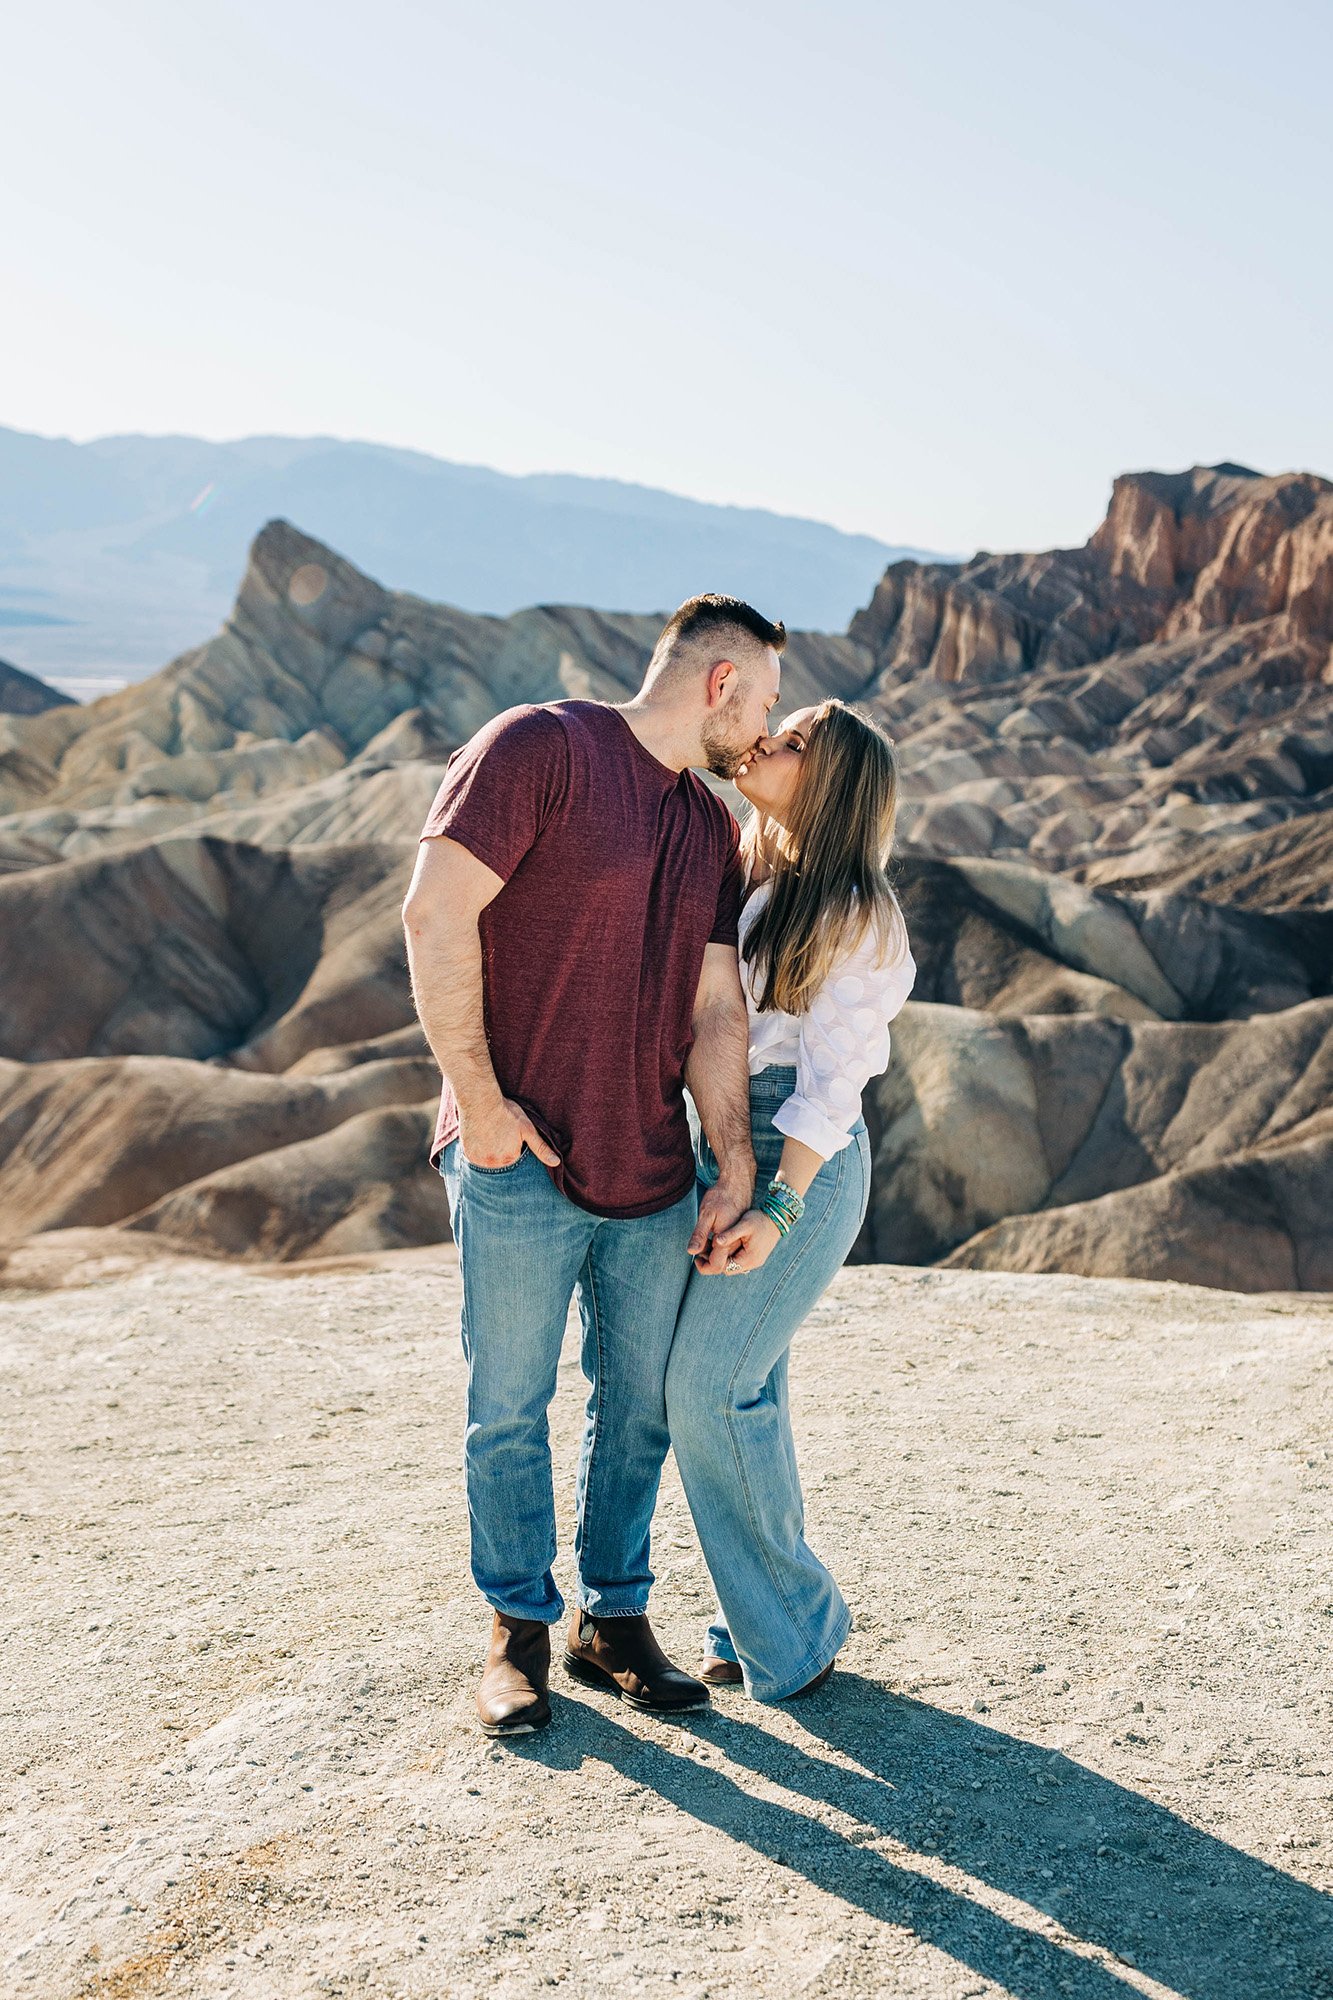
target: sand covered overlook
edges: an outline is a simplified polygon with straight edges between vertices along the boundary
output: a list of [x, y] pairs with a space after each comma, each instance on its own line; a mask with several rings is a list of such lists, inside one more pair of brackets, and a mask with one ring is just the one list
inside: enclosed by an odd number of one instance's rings
[[[764, 1709], [733, 1692], [678, 1723], [630, 1713], [554, 1673], [555, 1727], [505, 1748], [475, 1733], [476, 1605], [467, 1576], [455, 1266], [448, 1247], [265, 1272], [157, 1256], [151, 1238], [131, 1234], [94, 1284], [0, 1298], [0, 1358], [7, 1408], [0, 1757], [10, 1775], [0, 1831], [0, 1992], [39, 2000], [299, 2000], [319, 1994], [463, 2000], [639, 1994], [654, 2000], [1001, 2000], [1170, 2000], [1324, 2000], [1333, 1979], [1332, 1550], [1333, 1309], [1308, 1294], [1253, 1298], [1171, 1285], [882, 1266], [846, 1269], [801, 1334], [793, 1364], [796, 1428], [814, 1537], [835, 1559], [856, 1619], [834, 1683], [804, 1704]], [[654, 1529], [654, 1617], [668, 1645], [689, 1659], [713, 1603], [683, 1497], [670, 1469]], [[552, 1417], [565, 1579], [582, 1374], [571, 1338]]]

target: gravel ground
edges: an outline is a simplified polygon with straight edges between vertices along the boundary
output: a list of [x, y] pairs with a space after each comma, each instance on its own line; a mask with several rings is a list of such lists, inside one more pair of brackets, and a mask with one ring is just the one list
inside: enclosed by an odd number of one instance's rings
[[[462, 1384], [450, 1253], [435, 1251], [292, 1274], [168, 1260], [76, 1289], [0, 1296], [5, 1405], [0, 1990], [7, 1996], [530, 1996], [948, 1996], [1333, 2000], [1333, 1575], [1329, 1507], [1333, 1396], [1333, 1298], [1235, 1295], [1155, 1284], [861, 1267], [844, 1273], [800, 1338], [793, 1381], [813, 1540], [836, 1567], [857, 1617], [840, 1673], [816, 1698], [774, 1710], [728, 1692], [686, 1725], [637, 1716], [557, 1676], [557, 1721], [546, 1734], [500, 1749], [474, 1732], [471, 1702], [486, 1619], [468, 1581], [459, 1463]], [[670, 1649], [692, 1664], [711, 1600], [679, 1487], [669, 1473], [655, 1532], [657, 1624]], [[571, 1486], [581, 1378], [570, 1346], [553, 1427], [562, 1492]]]

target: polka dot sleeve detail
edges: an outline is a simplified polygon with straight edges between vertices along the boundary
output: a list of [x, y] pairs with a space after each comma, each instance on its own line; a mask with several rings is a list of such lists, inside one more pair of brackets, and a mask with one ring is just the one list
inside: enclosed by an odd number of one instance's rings
[[878, 936], [870, 935], [854, 953], [835, 968], [801, 1018], [796, 1089], [775, 1114], [774, 1125], [782, 1134], [806, 1145], [826, 1159], [847, 1146], [861, 1109], [862, 1093], [867, 1082], [887, 1068], [890, 1051], [889, 1023], [898, 1015], [912, 989], [917, 967], [906, 949], [888, 965], [882, 961]]

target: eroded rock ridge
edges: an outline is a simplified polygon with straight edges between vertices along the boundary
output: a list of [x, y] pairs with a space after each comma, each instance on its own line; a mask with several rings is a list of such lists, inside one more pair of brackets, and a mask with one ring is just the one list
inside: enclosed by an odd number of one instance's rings
[[[784, 707], [834, 693], [878, 712], [898, 740], [904, 770], [900, 884], [922, 973], [887, 1076], [870, 1096], [877, 1187], [859, 1253], [870, 1258], [1184, 1279], [1245, 1289], [1333, 1287], [1333, 483], [1222, 466], [1118, 479], [1106, 520], [1081, 550], [893, 565], [846, 635], [796, 633], [786, 659]], [[423, 1243], [448, 1233], [443, 1191], [424, 1160], [437, 1078], [410, 1006], [398, 913], [417, 832], [450, 750], [515, 701], [624, 697], [639, 684], [657, 621], [554, 605], [489, 619], [388, 591], [286, 522], [259, 534], [232, 613], [220, 633], [149, 680], [97, 702], [0, 714], [0, 1205], [6, 1243], [97, 1229], [233, 1257], [288, 1258]]]

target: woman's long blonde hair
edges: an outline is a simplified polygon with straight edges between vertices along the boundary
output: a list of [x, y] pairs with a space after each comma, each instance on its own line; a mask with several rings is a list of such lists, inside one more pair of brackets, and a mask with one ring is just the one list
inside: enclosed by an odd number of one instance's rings
[[898, 769], [895, 749], [884, 730], [837, 699], [828, 699], [816, 709], [805, 731], [799, 782], [785, 829], [756, 808], [744, 828], [741, 845], [748, 878], [769, 872], [771, 890], [746, 939], [745, 950], [759, 1009], [803, 1014], [838, 960], [857, 949], [873, 925], [889, 963], [907, 950], [906, 926], [887, 874], [897, 808]]

